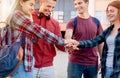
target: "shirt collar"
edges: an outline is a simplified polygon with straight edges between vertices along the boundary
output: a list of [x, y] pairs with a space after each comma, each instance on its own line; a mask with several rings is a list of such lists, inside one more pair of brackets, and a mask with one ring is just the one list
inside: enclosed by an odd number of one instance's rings
[[50, 15], [46, 16], [43, 14], [45, 13], [39, 12], [37, 13], [39, 18], [47, 17], [45, 18], [48, 20], [50, 20]]

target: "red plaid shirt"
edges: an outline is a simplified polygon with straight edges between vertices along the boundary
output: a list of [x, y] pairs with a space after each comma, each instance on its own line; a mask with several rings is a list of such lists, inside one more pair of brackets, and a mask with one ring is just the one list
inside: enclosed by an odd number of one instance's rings
[[17, 26], [17, 29], [13, 31], [15, 32], [13, 33], [14, 39], [20, 40], [20, 37], [19, 36], [21, 33], [23, 31], [27, 33], [25, 41], [25, 51], [24, 49], [25, 53], [24, 60], [25, 70], [27, 71], [31, 71], [31, 69], [33, 65], [33, 44], [31, 40], [31, 34], [32, 36], [34, 35], [41, 38], [42, 39], [50, 43], [58, 45], [64, 45], [64, 40], [60, 37], [59, 37], [47, 30], [43, 28], [37, 24], [34, 24], [36, 23], [30, 21], [30, 19], [29, 19], [21, 12], [17, 10], [18, 11], [13, 12], [15, 13], [13, 14], [11, 19], [12, 27], [16, 28]]

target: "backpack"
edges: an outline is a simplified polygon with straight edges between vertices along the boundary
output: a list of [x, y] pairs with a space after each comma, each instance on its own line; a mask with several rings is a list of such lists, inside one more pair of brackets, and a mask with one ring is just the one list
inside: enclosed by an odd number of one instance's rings
[[[100, 25], [100, 24], [99, 20], [97, 18], [93, 17], [92, 18], [92, 19], [95, 23], [97, 27], [98, 29]], [[73, 38], [76, 28], [77, 24], [77, 17], [75, 17], [74, 20], [74, 27], [72, 37]]]
[[[3, 35], [0, 40], [2, 40], [0, 42], [2, 46], [0, 49], [0, 78], [4, 78], [8, 76], [9, 76], [14, 73], [14, 71], [18, 68], [21, 63], [21, 62], [22, 61], [17, 58], [16, 57], [18, 53], [20, 47], [23, 43], [24, 42], [21, 42], [25, 40], [25, 36], [22, 32], [21, 36], [21, 40], [18, 42], [12, 42], [14, 43], [11, 42], [12, 40], [11, 30], [9, 26], [6, 26], [3, 30], [5, 32], [1, 35]], [[0, 29], [0, 33], [1, 33], [2, 29]], [[4, 42], [6, 43], [3, 43]]]

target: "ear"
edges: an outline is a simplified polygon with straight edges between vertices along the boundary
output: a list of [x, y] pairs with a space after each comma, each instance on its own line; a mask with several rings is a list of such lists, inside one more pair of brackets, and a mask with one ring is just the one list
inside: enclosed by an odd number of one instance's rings
[[89, 2], [86, 2], [87, 8], [89, 6]]
[[39, 2], [40, 6], [43, 2], [43, 0], [40, 0]]
[[42, 3], [43, 2], [39, 2], [40, 6]]
[[87, 5], [89, 5], [89, 2], [86, 2]]
[[20, 1], [20, 5], [23, 6], [23, 1]]
[[42, 4], [43, 3], [49, 1], [47, 0], [40, 0], [39, 3], [41, 6]]

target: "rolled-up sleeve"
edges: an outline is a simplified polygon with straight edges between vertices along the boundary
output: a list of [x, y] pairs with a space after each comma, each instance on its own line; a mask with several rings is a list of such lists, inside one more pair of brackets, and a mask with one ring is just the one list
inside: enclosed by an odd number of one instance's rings
[[58, 45], [64, 45], [64, 41], [63, 38], [59, 37], [51, 32], [45, 29], [37, 24], [33, 23], [35, 22], [29, 21], [31, 20], [27, 18], [24, 14], [19, 11], [15, 11], [15, 12], [12, 17], [12, 20], [15, 25], [15, 26], [19, 26], [21, 28], [25, 29], [25, 30], [30, 32], [30, 33], [34, 34], [44, 40], [50, 43]]

